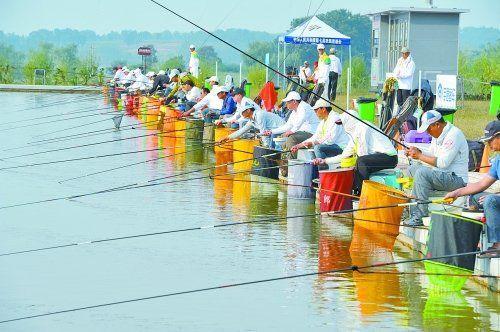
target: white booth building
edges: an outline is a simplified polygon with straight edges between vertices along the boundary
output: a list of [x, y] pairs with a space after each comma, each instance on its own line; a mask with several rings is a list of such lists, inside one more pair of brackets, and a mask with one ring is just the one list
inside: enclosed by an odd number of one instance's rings
[[[371, 51], [371, 87], [382, 86], [388, 73], [392, 72], [400, 55], [400, 51], [403, 46], [409, 47], [416, 66], [416, 73], [422, 70], [422, 79], [428, 79], [434, 90], [436, 75], [440, 74], [447, 75], [458, 75], [459, 31], [460, 14], [470, 12], [463, 9], [417, 8], [393, 8], [379, 12], [369, 14], [372, 20]], [[418, 87], [418, 75], [414, 75], [413, 87]]]

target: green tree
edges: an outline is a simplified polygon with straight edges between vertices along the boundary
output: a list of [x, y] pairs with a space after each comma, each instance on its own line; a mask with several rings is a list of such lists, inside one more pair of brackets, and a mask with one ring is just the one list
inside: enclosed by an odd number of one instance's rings
[[30, 50], [26, 63], [23, 67], [23, 72], [25, 80], [28, 84], [32, 84], [34, 81], [34, 73], [35, 69], [44, 69], [46, 72], [46, 83], [49, 84], [52, 82], [51, 77], [53, 71], [54, 63], [53, 54], [54, 46], [51, 44], [43, 43], [39, 45], [37, 50]]

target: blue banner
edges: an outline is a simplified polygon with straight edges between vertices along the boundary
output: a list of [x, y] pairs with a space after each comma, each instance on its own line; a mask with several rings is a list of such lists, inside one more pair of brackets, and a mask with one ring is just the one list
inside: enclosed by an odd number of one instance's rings
[[323, 43], [321, 44], [343, 45], [350, 45], [350, 39], [339, 38], [335, 38], [313, 37], [299, 37], [285, 36], [284, 39], [285, 43], [294, 44], [316, 44]]

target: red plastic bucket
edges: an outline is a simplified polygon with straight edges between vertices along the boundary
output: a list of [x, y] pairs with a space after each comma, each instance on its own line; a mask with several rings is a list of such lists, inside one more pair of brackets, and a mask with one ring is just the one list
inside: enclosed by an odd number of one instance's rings
[[351, 195], [352, 191], [354, 175], [354, 168], [343, 168], [343, 169], [319, 171], [320, 189], [319, 193], [320, 207], [320, 211], [325, 212], [336, 211], [348, 209], [352, 209], [352, 198], [347, 196], [334, 193], [332, 192], [338, 192]]

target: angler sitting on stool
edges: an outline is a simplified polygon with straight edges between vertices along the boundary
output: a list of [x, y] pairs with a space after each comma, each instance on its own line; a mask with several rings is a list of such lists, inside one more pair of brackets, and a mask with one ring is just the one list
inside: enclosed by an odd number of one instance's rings
[[[235, 139], [240, 137], [249, 131], [253, 128], [257, 129], [261, 134], [267, 131], [272, 130], [281, 126], [285, 123], [283, 119], [275, 113], [264, 111], [259, 108], [255, 108], [255, 103], [251, 102], [246, 102], [242, 107], [242, 116], [249, 120], [244, 126], [235, 132], [218, 142], [219, 143], [223, 143], [229, 140]], [[268, 147], [273, 148], [272, 136], [268, 137], [263, 137], [264, 144]]]
[[[465, 137], [461, 130], [449, 123], [445, 122], [440, 113], [434, 110], [430, 110], [422, 115], [421, 125], [418, 129], [419, 133], [428, 132], [432, 137], [429, 156], [414, 146], [407, 150], [407, 155], [413, 159], [418, 160], [431, 166], [430, 168], [419, 163], [413, 164], [410, 168], [410, 172], [414, 178], [413, 196], [420, 201], [427, 201], [432, 190], [437, 190], [448, 191], [457, 189], [463, 187], [467, 184], [468, 176], [468, 161], [469, 151], [467, 142]], [[419, 204], [415, 206], [410, 206], [410, 212], [411, 218], [406, 224], [412, 226], [423, 226], [422, 218], [428, 215], [428, 204]]]
[[[500, 197], [499, 193], [492, 194], [483, 192], [500, 179], [500, 156], [497, 155], [491, 164], [491, 167], [487, 175], [484, 176], [481, 181], [471, 184], [447, 194], [445, 198], [455, 198], [466, 195], [471, 195], [471, 204], [483, 209], [486, 219], [486, 224], [488, 240], [493, 245], [486, 250], [500, 250]], [[490, 146], [492, 151], [500, 151], [500, 121], [492, 121], [486, 127], [486, 135], [481, 140]], [[480, 258], [500, 258], [500, 251], [484, 253]]]
[[318, 158], [313, 160], [313, 164], [317, 165], [328, 164], [339, 164], [342, 160], [353, 156], [357, 156], [354, 172], [353, 194], [358, 196], [361, 192], [363, 181], [368, 180], [371, 174], [381, 170], [394, 168], [398, 162], [397, 152], [389, 138], [377, 130], [370, 127], [368, 123], [365, 123], [360, 120], [353, 132], [349, 133], [351, 139], [346, 147], [340, 155], [324, 159]]
[[[296, 145], [311, 137], [315, 132], [319, 122], [318, 118], [309, 104], [301, 100], [299, 93], [295, 91], [290, 91], [284, 100], [282, 101], [286, 103], [286, 108], [292, 111], [286, 123], [278, 128], [271, 130], [266, 130], [263, 134], [268, 136], [272, 134], [274, 135], [283, 134], [282, 136], [287, 137], [287, 140], [284, 146], [284, 150], [289, 150]], [[289, 154], [293, 160], [297, 156], [296, 151]]]
[[212, 93], [218, 97], [222, 102], [222, 106], [220, 110], [214, 109], [206, 110], [202, 112], [206, 123], [210, 123], [214, 122], [214, 119], [219, 119], [220, 117], [232, 115], [236, 110], [236, 103], [230, 93], [230, 88], [226, 86], [218, 86], [214, 88]]
[[321, 121], [318, 126], [315, 133], [311, 137], [300, 143], [292, 147], [292, 152], [296, 152], [299, 148], [307, 148], [314, 147], [314, 151], [315, 157], [323, 159], [341, 154], [343, 150], [347, 145], [349, 141], [349, 137], [345, 131], [340, 118], [336, 112], [332, 112], [331, 104], [321, 99], [315, 103], [313, 108], [316, 114]]

